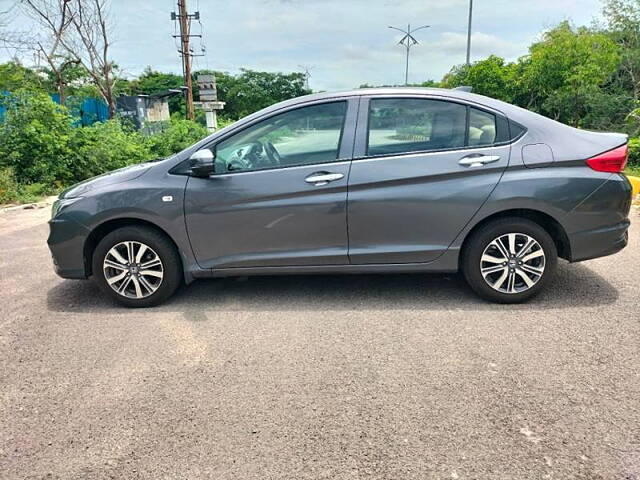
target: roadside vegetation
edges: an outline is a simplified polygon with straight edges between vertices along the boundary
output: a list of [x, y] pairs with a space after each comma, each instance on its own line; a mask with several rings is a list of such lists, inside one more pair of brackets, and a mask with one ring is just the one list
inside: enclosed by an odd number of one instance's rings
[[85, 127], [74, 127], [74, 118], [69, 115], [66, 108], [55, 103], [46, 94], [30, 91], [19, 91], [0, 101], [7, 109], [0, 127], [0, 203], [32, 202], [45, 195], [55, 194], [64, 187], [93, 176], [132, 164], [170, 155], [206, 136], [206, 128], [197, 123], [176, 119], [168, 123], [163, 131], [151, 137], [146, 137], [119, 120], [115, 119]]
[[[79, 126], [77, 117], [73, 116], [70, 109], [51, 100], [53, 86], [41, 72], [27, 68], [16, 62], [0, 65], [0, 92], [12, 92], [0, 95], [0, 104], [5, 110], [0, 123], [0, 203], [31, 203], [44, 196], [55, 194], [65, 187], [90, 177], [132, 164], [170, 156], [184, 149], [207, 135], [204, 116], [201, 111], [195, 121], [184, 120], [185, 105], [182, 96], [170, 100], [171, 121], [164, 123], [160, 132], [147, 137], [134, 128], [128, 120], [117, 117], [88, 126]], [[279, 101], [305, 94], [304, 77], [300, 74], [282, 74], [244, 70], [238, 76], [218, 73], [218, 86], [220, 97], [229, 99], [225, 112], [218, 120], [219, 127], [223, 127], [241, 117]], [[120, 93], [135, 94], [139, 93], [152, 94], [172, 88], [179, 88], [183, 79], [177, 75], [161, 73], [148, 69], [135, 81], [121, 81]], [[90, 83], [77, 82], [66, 90], [69, 103], [76, 97], [97, 97]]]
[[[31, 202], [89, 177], [132, 164], [172, 155], [205, 136], [207, 132], [202, 111], [197, 111], [196, 121], [185, 120], [185, 101], [180, 94], [169, 99], [171, 118], [156, 135], [145, 136], [116, 114], [108, 121], [80, 127], [77, 111], [78, 99], [99, 98], [109, 104], [114, 99], [105, 97], [105, 77], [109, 82], [109, 96], [144, 94], [149, 95], [181, 87], [183, 80], [179, 75], [155, 71], [150, 66], [136, 79], [123, 78], [115, 62], [110, 60], [102, 73], [89, 70], [81, 60], [81, 52], [54, 49], [47, 52], [47, 67], [31, 68], [22, 64], [19, 59], [0, 65], [0, 203]], [[472, 86], [474, 92], [507, 101], [578, 128], [624, 132], [630, 136], [630, 153], [627, 174], [640, 175], [640, 0], [603, 0], [603, 22], [589, 26], [577, 26], [565, 21], [546, 31], [529, 48], [528, 54], [512, 62], [493, 55], [472, 64], [456, 66], [438, 82], [428, 80], [418, 85], [450, 88], [463, 85]], [[218, 97], [227, 105], [218, 120], [222, 126], [274, 103], [308, 93], [303, 73], [277, 73], [242, 70], [235, 75], [224, 72], [198, 71], [193, 75], [216, 73]], [[65, 100], [61, 106], [52, 100], [52, 93]]]

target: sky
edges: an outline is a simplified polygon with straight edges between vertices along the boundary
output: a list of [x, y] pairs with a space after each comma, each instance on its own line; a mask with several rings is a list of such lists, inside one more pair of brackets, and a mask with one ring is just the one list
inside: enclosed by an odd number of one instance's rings
[[[200, 11], [206, 56], [194, 58], [194, 69], [207, 68], [235, 73], [241, 68], [272, 71], [300, 71], [302, 65], [311, 67], [310, 87], [315, 90], [337, 90], [353, 88], [365, 83], [376, 85], [391, 85], [404, 83], [405, 49], [397, 44], [403, 34], [388, 28], [389, 24], [398, 27], [431, 25], [415, 34], [420, 43], [411, 49], [409, 81], [418, 83], [430, 79], [438, 80], [454, 66], [465, 62], [468, 0], [187, 0], [189, 11]], [[526, 53], [531, 42], [539, 38], [540, 32], [568, 18], [577, 25], [587, 25], [600, 16], [601, 0], [475, 0], [472, 33], [472, 60], [494, 54], [513, 60]], [[113, 23], [113, 58], [129, 78], [136, 76], [149, 64], [154, 70], [181, 73], [180, 59], [173, 38], [174, 24], [169, 14], [177, 9], [175, 0], [110, 0]], [[16, 14], [9, 26], [28, 30], [30, 21]], [[200, 33], [200, 25], [194, 21], [191, 33]], [[200, 41], [194, 38], [194, 48], [200, 54]], [[0, 61], [6, 61], [9, 53], [0, 51]], [[5, 9], [10, 0], [0, 0], [0, 9]]]

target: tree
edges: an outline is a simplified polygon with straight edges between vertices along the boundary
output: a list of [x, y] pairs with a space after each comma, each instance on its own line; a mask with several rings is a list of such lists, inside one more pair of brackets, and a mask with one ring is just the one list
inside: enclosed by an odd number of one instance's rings
[[[284, 73], [260, 72], [246, 69], [242, 69], [240, 74], [236, 76], [221, 72], [215, 72], [217, 82], [218, 96], [220, 100], [226, 102], [223, 114], [228, 117], [237, 119], [278, 102], [311, 93], [305, 86], [305, 74], [300, 72]], [[214, 72], [201, 71], [194, 75]]]
[[32, 91], [46, 91], [44, 79], [39, 76], [35, 71], [29, 68], [25, 67], [17, 61], [11, 61], [0, 65], [0, 92], [12, 92], [21, 89], [26, 89]]
[[512, 63], [507, 63], [501, 58], [493, 55], [469, 66], [464, 65], [455, 67], [443, 78], [442, 85], [448, 88], [463, 85], [472, 86], [474, 92], [506, 101], [538, 112], [560, 121], [577, 126], [605, 128], [621, 128], [626, 114], [619, 111], [630, 106], [629, 97], [624, 91], [612, 88], [612, 80], [620, 62], [620, 47], [605, 33], [583, 27], [575, 29], [567, 22], [563, 22], [556, 27], [544, 33], [541, 41], [530, 45], [529, 54]]
[[148, 65], [135, 83], [135, 89], [141, 93], [146, 94], [153, 94], [171, 89], [179, 89], [183, 84], [183, 76], [170, 73], [164, 73], [154, 70]]
[[[158, 71], [154, 71], [150, 66], [147, 66], [139, 78], [133, 82], [132, 89], [136, 94], [143, 94], [152, 95], [164, 91], [172, 89], [180, 89], [184, 82], [182, 76], [170, 73], [163, 73]], [[179, 112], [186, 113], [184, 96], [180, 95], [169, 97], [168, 101], [170, 112], [174, 113]]]
[[586, 115], [589, 100], [613, 74], [617, 69], [620, 59], [619, 47], [604, 33], [593, 31], [583, 27], [575, 29], [566, 21], [545, 33], [541, 41], [533, 44], [530, 48], [528, 57], [521, 59], [521, 73], [520, 102], [544, 114], [556, 119], [576, 126], [580, 124], [580, 119]]
[[636, 0], [605, 0], [603, 11], [607, 24], [608, 33], [611, 39], [620, 47], [621, 57], [619, 68], [615, 75], [617, 83], [623, 88], [631, 92], [634, 100], [638, 100], [640, 96], [640, 2]]
[[62, 41], [73, 19], [70, 4], [71, 0], [22, 0], [23, 11], [40, 25], [42, 31], [31, 38], [27, 37], [27, 43], [31, 44], [38, 56], [44, 59], [48, 67], [46, 71], [52, 79], [60, 98], [60, 103], [64, 104], [66, 96], [66, 86], [76, 73], [79, 59], [71, 58], [64, 51]]
[[441, 83], [446, 88], [451, 88], [459, 86], [472, 86], [473, 92], [483, 95], [509, 102], [513, 101], [515, 93], [515, 72], [517, 69], [516, 65], [509, 63], [505, 63], [504, 58], [492, 55], [485, 59], [476, 62], [469, 66], [465, 65], [456, 66], [444, 77]]
[[[438, 82], [430, 79], [419, 83], [411, 83], [406, 86], [413, 87], [437, 88], [441, 87], [441, 82]], [[390, 88], [397, 87], [397, 85], [374, 85], [366, 83], [362, 84], [357, 88], [361, 89], [368, 88]]]
[[85, 68], [92, 81], [107, 104], [109, 109], [109, 117], [114, 118], [116, 113], [115, 86], [117, 79], [116, 65], [111, 59], [109, 54], [110, 40], [110, 24], [107, 0], [61, 0], [68, 2], [71, 13], [71, 19], [69, 27], [61, 38], [61, 43], [72, 58]]
[[99, 93], [95, 92], [95, 87], [91, 84], [91, 80], [83, 66], [73, 62], [67, 62], [57, 71], [48, 67], [42, 67], [36, 70], [39, 74], [43, 75], [50, 91], [56, 91], [60, 96], [60, 103], [65, 105], [70, 95], [76, 95], [80, 91], [84, 91], [93, 89], [93, 94], [84, 96], [100, 97]]
[[430, 79], [425, 81], [418, 84], [411, 84], [409, 85], [415, 86], [429, 88], [438, 88], [441, 86], [440, 82], [435, 81], [435, 80]]

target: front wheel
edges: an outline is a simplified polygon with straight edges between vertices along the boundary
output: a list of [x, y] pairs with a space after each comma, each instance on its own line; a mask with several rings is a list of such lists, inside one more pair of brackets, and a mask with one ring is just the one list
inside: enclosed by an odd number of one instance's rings
[[134, 226], [116, 229], [104, 237], [96, 247], [93, 257], [92, 266], [93, 276], [104, 291], [126, 307], [147, 307], [157, 305], [173, 294], [180, 284], [182, 276], [181, 262], [173, 244], [165, 235], [151, 228]]
[[557, 249], [552, 239], [545, 229], [536, 223], [523, 218], [504, 218], [487, 224], [473, 234], [463, 252], [462, 267], [465, 278], [473, 290], [482, 297], [488, 300], [500, 303], [521, 303], [538, 294], [547, 284], [555, 272], [557, 261]]

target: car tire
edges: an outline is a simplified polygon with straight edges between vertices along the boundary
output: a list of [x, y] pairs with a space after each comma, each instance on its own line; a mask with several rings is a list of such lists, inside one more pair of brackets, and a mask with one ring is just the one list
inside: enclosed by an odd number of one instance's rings
[[554, 241], [546, 230], [538, 224], [528, 219], [513, 217], [495, 220], [483, 226], [471, 235], [464, 248], [461, 265], [464, 276], [471, 288], [481, 297], [492, 302], [513, 304], [527, 301], [542, 291], [552, 278], [557, 267], [557, 251]]
[[152, 228], [141, 226], [127, 226], [110, 232], [97, 244], [92, 259], [92, 269], [93, 277], [104, 292], [126, 307], [150, 307], [160, 304], [172, 295], [180, 285], [182, 280], [182, 266], [179, 255], [173, 243], [162, 233]]

